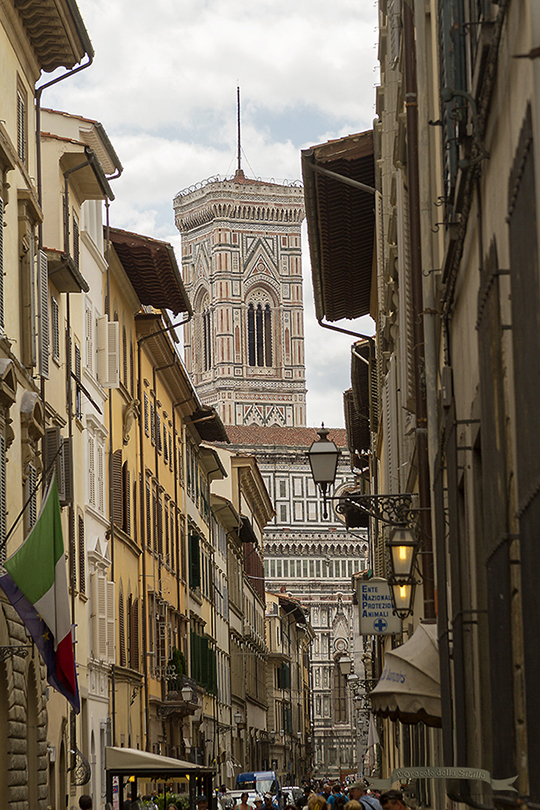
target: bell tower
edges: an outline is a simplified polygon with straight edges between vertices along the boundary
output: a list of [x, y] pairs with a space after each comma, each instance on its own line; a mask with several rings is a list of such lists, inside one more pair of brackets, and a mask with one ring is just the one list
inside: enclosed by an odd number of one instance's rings
[[205, 404], [214, 406], [225, 424], [298, 427], [306, 425], [306, 404], [300, 223], [304, 217], [303, 188], [298, 184], [284, 185], [247, 178], [242, 170], [239, 158], [237, 171], [231, 179], [211, 178], [178, 193], [174, 200], [175, 222], [182, 236], [182, 268], [184, 283], [196, 315], [184, 328], [185, 363], [200, 397]]

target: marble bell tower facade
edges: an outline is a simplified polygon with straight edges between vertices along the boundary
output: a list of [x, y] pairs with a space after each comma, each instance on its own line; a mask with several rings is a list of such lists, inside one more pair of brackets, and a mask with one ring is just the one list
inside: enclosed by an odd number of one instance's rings
[[306, 399], [301, 251], [301, 224], [304, 217], [303, 189], [299, 184], [285, 185], [248, 179], [240, 168], [232, 179], [211, 178], [178, 193], [174, 200], [175, 222], [182, 236], [182, 269], [184, 282], [195, 313], [194, 318], [185, 326], [184, 339], [185, 363], [203, 403], [215, 407], [225, 424], [301, 427], [306, 425]]

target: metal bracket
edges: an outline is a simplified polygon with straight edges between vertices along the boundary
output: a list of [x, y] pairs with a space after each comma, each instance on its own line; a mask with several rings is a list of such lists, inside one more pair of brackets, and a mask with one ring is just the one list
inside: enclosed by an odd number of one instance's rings
[[32, 648], [32, 645], [9, 645], [5, 646], [0, 646], [0, 662], [4, 662], [9, 658], [15, 655], [20, 655], [23, 657], [28, 657], [29, 652]]
[[345, 496], [340, 497], [335, 509], [339, 513], [345, 515], [347, 510], [351, 506], [358, 508], [379, 521], [395, 526], [410, 526], [416, 523], [414, 515], [417, 510], [412, 507], [413, 494], [407, 493], [380, 495], [366, 495], [349, 493]]

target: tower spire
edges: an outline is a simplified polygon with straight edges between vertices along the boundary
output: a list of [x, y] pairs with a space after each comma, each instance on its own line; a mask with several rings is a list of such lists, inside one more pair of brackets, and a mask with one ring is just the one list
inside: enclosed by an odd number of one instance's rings
[[237, 172], [239, 175], [242, 171], [241, 164], [241, 134], [240, 101], [240, 88], [241, 87], [237, 86]]

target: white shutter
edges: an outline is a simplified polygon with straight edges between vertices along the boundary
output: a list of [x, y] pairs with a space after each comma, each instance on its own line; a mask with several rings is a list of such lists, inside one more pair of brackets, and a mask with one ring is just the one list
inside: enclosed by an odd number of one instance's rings
[[37, 256], [38, 326], [38, 370], [41, 377], [49, 380], [49, 298], [48, 275], [48, 262], [46, 254], [43, 250], [39, 250]]
[[110, 388], [118, 388], [120, 385], [120, 370], [119, 355], [120, 345], [119, 322], [112, 322], [108, 324], [108, 376]]
[[92, 375], [94, 372], [94, 351], [93, 328], [93, 321], [94, 323], [92, 308], [88, 306], [85, 310], [85, 331], [86, 353], [86, 368]]
[[104, 513], [104, 446], [100, 443], [97, 448], [97, 507], [100, 512]]
[[107, 619], [107, 661], [110, 663], [115, 663], [115, 583], [111, 581], [106, 581]]
[[101, 385], [106, 388], [118, 388], [120, 384], [119, 363], [119, 322], [109, 322], [108, 318], [105, 314], [97, 319], [97, 339], [98, 343], [97, 354], [97, 365], [98, 379]]
[[89, 502], [92, 506], [96, 506], [96, 492], [95, 469], [95, 444], [93, 436], [88, 436], [88, 460], [89, 466], [88, 468], [89, 472], [88, 483], [89, 487], [88, 492], [88, 498]]
[[94, 652], [97, 653], [97, 658], [104, 663], [108, 660], [107, 641], [107, 582], [104, 575], [100, 572], [97, 576], [96, 611], [96, 616], [95, 631], [96, 635]]

